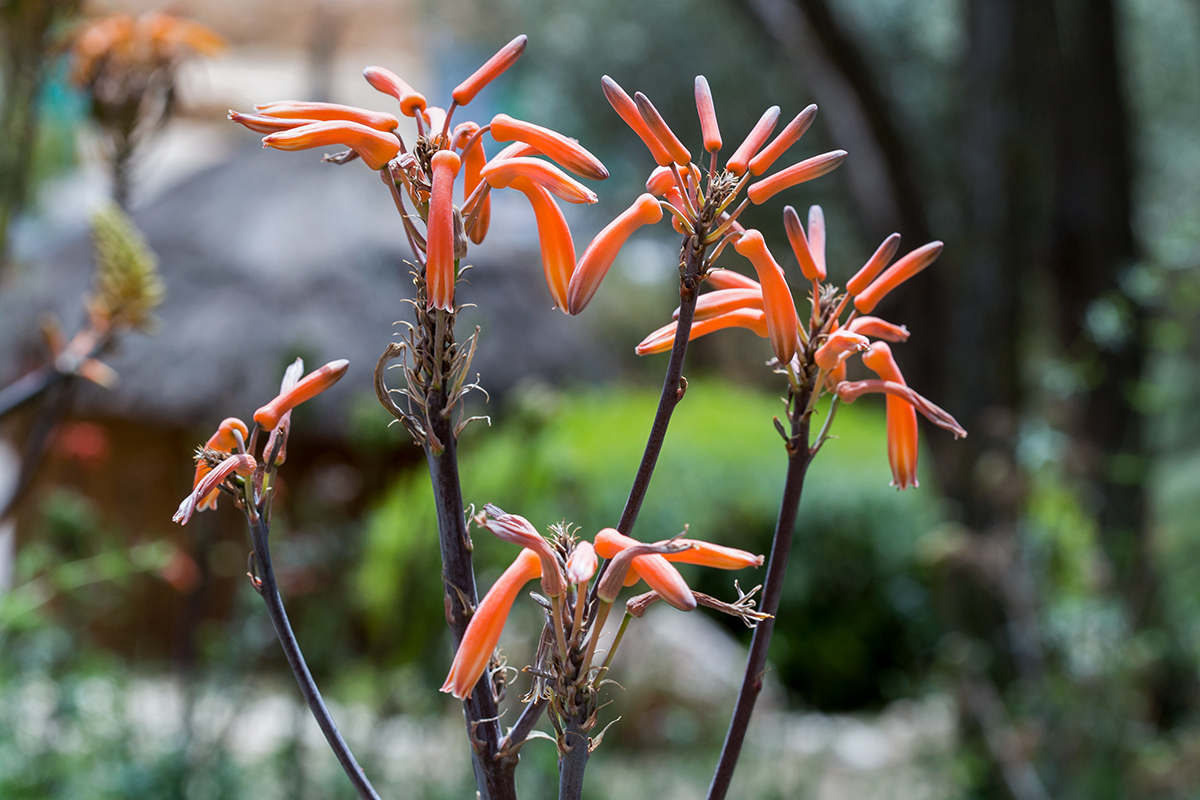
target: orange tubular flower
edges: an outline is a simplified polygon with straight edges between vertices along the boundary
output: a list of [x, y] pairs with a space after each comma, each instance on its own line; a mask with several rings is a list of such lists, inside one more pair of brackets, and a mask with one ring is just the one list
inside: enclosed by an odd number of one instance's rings
[[[461, 153], [464, 171], [464, 196], [469, 198], [483, 180], [481, 172], [488, 160], [481, 139], [476, 139], [475, 144], [467, 151]], [[478, 202], [479, 206], [471, 225], [465, 232], [474, 244], [482, 244], [490, 224], [491, 200], [490, 196], [485, 194]], [[469, 122], [458, 126], [455, 135], [455, 148], [464, 146], [479, 131], [477, 123]]]
[[505, 621], [518, 594], [529, 581], [541, 576], [542, 563], [537, 554], [524, 548], [510, 567], [502, 574], [476, 607], [456, 653], [446, 680], [440, 690], [461, 700], [467, 697], [484, 672], [499, 640]]
[[897, 233], [893, 233], [882, 243], [859, 271], [846, 283], [846, 290], [852, 297], [864, 291], [893, 258], [898, 248], [901, 236]]
[[280, 394], [269, 403], [255, 411], [254, 421], [265, 431], [273, 431], [279, 423], [283, 415], [298, 405], [314, 397], [337, 383], [346, 372], [349, 362], [343, 358], [328, 363], [307, 375], [292, 388]]
[[897, 343], [902, 343], [908, 340], [910, 333], [905, 326], [894, 324], [873, 316], [862, 316], [856, 318], [849, 323], [846, 329], [869, 337]]
[[879, 301], [892, 290], [927, 267], [937, 259], [943, 248], [942, 241], [934, 241], [912, 251], [890, 267], [878, 278], [854, 298], [855, 307], [860, 312], [866, 314], [872, 312]]
[[827, 277], [823, 258], [819, 265], [812, 252], [802, 224], [794, 207], [789, 205], [784, 208], [784, 224], [790, 245], [796, 257], [804, 277], [811, 281], [822, 281]]
[[468, 105], [480, 90], [510, 67], [524, 52], [528, 38], [523, 34], [516, 37], [503, 47], [469, 77], [455, 88], [451, 96], [457, 105], [462, 106]]
[[716, 153], [721, 149], [722, 141], [716, 116], [712, 94], [708, 82], [704, 76], [697, 76], [695, 80], [695, 96], [704, 143], [705, 150], [710, 153]]
[[[694, 321], [689, 334], [689, 341], [719, 330], [731, 327], [742, 327], [753, 331], [761, 338], [768, 338], [768, 324], [764, 310], [751, 308], [740, 308], [720, 315]], [[671, 349], [677, 329], [677, 322], [671, 322], [650, 334], [635, 348], [635, 352], [641, 356], [665, 352]]]
[[837, 384], [836, 391], [840, 400], [850, 403], [867, 393], [883, 393], [903, 399], [933, 423], [953, 433], [956, 439], [966, 437], [968, 432], [948, 413], [904, 384], [883, 380], [864, 380], [855, 382], [841, 382]]
[[217, 491], [219, 486], [229, 477], [235, 473], [244, 477], [252, 474], [257, 467], [254, 457], [247, 454], [242, 454], [228, 457], [205, 475], [192, 491], [181, 503], [172, 519], [177, 524], [186, 525], [199, 506], [200, 501], [211, 493]]
[[842, 364], [849, 355], [866, 350], [870, 344], [869, 340], [864, 336], [847, 330], [839, 330], [829, 336], [827, 340], [815, 353], [814, 360], [820, 369], [828, 371], [835, 369], [838, 365]]
[[808, 223], [808, 236], [810, 251], [818, 272], [822, 275], [826, 275], [826, 229], [823, 211], [819, 205], [814, 205], [809, 208]]
[[243, 114], [229, 109], [227, 118], [257, 133], [268, 134], [284, 131], [316, 123], [320, 121], [315, 119], [297, 119], [277, 117], [258, 114]]
[[498, 114], [492, 119], [490, 133], [497, 142], [519, 141], [531, 145], [547, 156], [581, 177], [597, 180], [606, 179], [610, 174], [600, 161], [577, 142], [552, 130], [513, 118], [505, 114]]
[[773, 349], [781, 366], [789, 363], [797, 351], [798, 323], [793, 299], [782, 270], [768, 250], [761, 233], [756, 230], [749, 230], [734, 244], [737, 252], [747, 258], [754, 266], [761, 284], [767, 325]]
[[293, 129], [270, 134], [263, 139], [263, 146], [288, 151], [294, 151], [336, 145], [342, 145], [353, 149], [371, 169], [380, 170], [399, 153], [399, 141], [393, 136], [355, 122], [347, 121], [328, 121], [306, 125]]
[[434, 106], [428, 106], [422, 114], [427, 130], [433, 133], [440, 132], [444, 125], [447, 114], [446, 110], [440, 107]]
[[566, 567], [566, 575], [571, 584], [575, 585], [587, 583], [593, 576], [598, 566], [598, 557], [592, 544], [586, 541], [580, 541], [575, 546], [568, 557]]
[[[758, 310], [763, 310], [763, 303], [761, 285], [751, 288], [721, 289], [701, 295], [698, 300], [694, 314], [694, 320], [699, 321], [731, 312], [742, 308]], [[677, 320], [681, 309], [677, 307], [673, 313], [672, 318]]]
[[836, 150], [813, 157], [785, 169], [759, 181], [748, 188], [747, 195], [753, 204], [759, 205], [781, 191], [799, 184], [822, 176], [832, 171], [842, 164], [848, 154], [843, 150]]
[[606, 75], [602, 79], [602, 91], [616, 112], [647, 146], [659, 167], [667, 167], [674, 162], [671, 154], [649, 127], [641, 115], [636, 104], [613, 79]]
[[266, 104], [256, 105], [255, 109], [260, 115], [288, 119], [303, 119], [323, 121], [339, 121], [354, 122], [385, 133], [394, 130], [399, 124], [398, 119], [390, 114], [340, 104], [320, 102], [285, 101]]
[[[918, 452], [918, 431], [915, 407], [907, 400], [890, 393], [887, 398], [887, 436], [888, 456], [893, 474], [893, 485], [902, 490], [919, 485], [916, 476]], [[885, 381], [906, 385], [893, 357], [889, 346], [884, 342], [875, 342], [862, 357], [863, 363]]]
[[425, 97], [388, 69], [376, 66], [365, 68], [363, 73], [364, 77], [372, 87], [381, 92], [392, 96], [398, 101], [402, 115], [413, 117], [425, 110], [427, 105]]
[[431, 159], [432, 171], [432, 185], [430, 197], [427, 230], [426, 275], [429, 307], [453, 312], [456, 275], [456, 263], [454, 233], [454, 209], [452, 200], [455, 177], [461, 164], [459, 156], [451, 150], [442, 150], [435, 153]]
[[736, 175], [741, 176], [745, 174], [751, 161], [773, 132], [781, 113], [779, 106], [773, 106], [766, 110], [754, 127], [727, 162], [726, 168]]
[[493, 188], [506, 188], [514, 179], [525, 178], [540, 185], [567, 202], [578, 204], [584, 203], [592, 204], [598, 201], [597, 195], [585, 186], [570, 177], [552, 164], [537, 158], [519, 157], [520, 158], [494, 159], [483, 167], [480, 174]]
[[758, 176], [762, 174], [808, 130], [817, 113], [817, 108], [816, 104], [811, 104], [793, 119], [768, 146], [751, 159], [749, 163], [749, 170], [753, 175]]
[[690, 151], [686, 148], [670, 128], [647, 96], [640, 92], [636, 92], [634, 98], [637, 109], [643, 120], [649, 129], [670, 155], [674, 163], [685, 167], [691, 160]]
[[[678, 571], [667, 560], [663, 555], [648, 554], [634, 558], [630, 573], [636, 570], [637, 574], [669, 604], [684, 611], [690, 611], [696, 607], [696, 601], [690, 589]], [[612, 558], [626, 548], [643, 544], [625, 536], [611, 528], [606, 528], [596, 534], [594, 544], [597, 554], [604, 558]]]
[[755, 289], [761, 293], [761, 284], [749, 277], [730, 269], [718, 269], [709, 273], [706, 279], [707, 283], [715, 289], [731, 289], [740, 288]]
[[663, 211], [657, 199], [649, 194], [642, 194], [628, 209], [617, 217], [594, 238], [583, 255], [570, 281], [568, 292], [568, 312], [572, 315], [578, 314], [587, 306], [615, 259], [618, 252], [630, 235], [643, 225], [656, 223], [662, 219]]
[[576, 264], [573, 240], [565, 217], [548, 190], [526, 178], [518, 177], [509, 186], [525, 194], [535, 213], [545, 278], [556, 306], [567, 313], [568, 305], [568, 288]]

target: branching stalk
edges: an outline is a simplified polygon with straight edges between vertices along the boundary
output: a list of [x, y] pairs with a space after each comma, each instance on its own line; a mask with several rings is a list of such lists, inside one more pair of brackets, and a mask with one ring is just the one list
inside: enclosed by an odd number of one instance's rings
[[291, 627], [274, 576], [269, 547], [269, 530], [263, 518], [253, 512], [250, 517], [252, 543], [258, 575], [257, 587], [267, 606], [268, 612], [288, 662], [298, 682], [301, 692], [332, 750], [361, 798], [365, 800], [379, 800], [379, 796], [363, 772], [340, 733], [328, 710], [307, 666]]

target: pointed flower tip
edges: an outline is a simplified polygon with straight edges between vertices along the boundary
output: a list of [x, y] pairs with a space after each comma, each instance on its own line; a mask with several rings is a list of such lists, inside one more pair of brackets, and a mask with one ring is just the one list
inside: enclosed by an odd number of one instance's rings
[[353, 121], [326, 121], [304, 125], [299, 127], [270, 134], [263, 139], [263, 146], [288, 151], [295, 151], [339, 144], [353, 149], [371, 169], [380, 170], [399, 154], [399, 140], [392, 135]]
[[653, 135], [667, 152], [674, 163], [685, 167], [691, 160], [690, 152], [673, 132], [656, 108], [646, 95], [639, 91], [635, 93], [634, 100], [637, 111], [648, 128]]
[[627, 125], [631, 128], [649, 149], [656, 163], [662, 168], [674, 163], [671, 155], [643, 119], [634, 100], [610, 77], [606, 75], [601, 78], [602, 90], [610, 104]]
[[598, 565], [598, 558], [593, 545], [586, 541], [580, 541], [572, 551], [567, 561], [566, 570], [568, 580], [574, 585], [585, 584], [593, 577]]
[[750, 160], [748, 167], [753, 175], [758, 176], [770, 168], [777, 159], [802, 137], [811, 125], [816, 115], [817, 109], [816, 105], [810, 105], [797, 115], [772, 142]]
[[750, 162], [773, 132], [780, 115], [780, 108], [775, 105], [766, 110], [750, 132], [727, 162], [726, 166], [727, 170], [739, 176], [745, 175]]
[[628, 238], [639, 228], [644, 225], [657, 223], [662, 219], [663, 211], [657, 199], [649, 193], [644, 193], [624, 212], [615, 219], [596, 236], [585, 251], [570, 281], [568, 292], [568, 312], [572, 315], [577, 315], [587, 306], [615, 260], [620, 249]]
[[576, 141], [557, 132], [525, 121], [515, 119], [506, 114], [498, 114], [492, 119], [490, 133], [496, 142], [519, 141], [531, 146], [576, 174], [592, 180], [605, 180], [609, 175], [608, 169], [599, 160]]
[[884, 240], [862, 268], [847, 282], [846, 287], [847, 291], [852, 297], [865, 290], [891, 261], [897, 251], [901, 237], [899, 233], [893, 233]]
[[328, 363], [310, 373], [298, 382], [291, 389], [281, 393], [269, 403], [256, 411], [254, 417], [255, 422], [268, 432], [275, 429], [283, 415], [298, 405], [320, 394], [338, 382], [348, 369], [349, 361], [345, 359], [339, 359]]
[[943, 243], [935, 240], [912, 251], [900, 259], [885, 271], [866, 288], [854, 298], [855, 307], [860, 313], [867, 314], [872, 312], [880, 300], [898, 286], [925, 269], [937, 259], [943, 250]]
[[747, 195], [754, 204], [759, 205], [783, 190], [824, 175], [839, 167], [845, 160], [848, 154], [843, 150], [836, 150], [816, 156], [796, 164], [757, 182], [749, 187]]
[[527, 36], [521, 33], [503, 47], [469, 77], [455, 88], [451, 96], [457, 105], [462, 106], [468, 105], [478, 92], [510, 67], [523, 53], [527, 44]]

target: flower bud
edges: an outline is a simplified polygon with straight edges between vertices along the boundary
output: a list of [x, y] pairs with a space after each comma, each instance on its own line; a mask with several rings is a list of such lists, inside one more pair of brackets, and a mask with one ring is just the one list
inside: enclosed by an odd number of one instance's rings
[[461, 164], [460, 156], [449, 150], [440, 150], [434, 154], [431, 161], [432, 179], [427, 229], [426, 268], [427, 293], [429, 307], [453, 312], [456, 277], [455, 232], [455, 211], [452, 200], [455, 177]]
[[580, 313], [588, 304], [606, 275], [621, 248], [630, 235], [643, 225], [656, 223], [662, 219], [663, 211], [657, 199], [649, 194], [642, 194], [629, 208], [615, 219], [596, 236], [585, 251], [571, 279], [568, 292], [568, 311], [573, 315]]
[[496, 142], [520, 141], [530, 145], [575, 174], [594, 180], [604, 180], [610, 175], [602, 163], [576, 141], [549, 129], [513, 118], [505, 114], [498, 114], [492, 119], [490, 133]]
[[752, 174], [757, 176], [763, 173], [807, 131], [818, 112], [815, 104], [807, 107], [790, 122], [770, 144], [749, 161], [749, 169]]
[[727, 162], [726, 169], [738, 176], [744, 175], [750, 162], [772, 133], [777, 123], [781, 112], [779, 106], [773, 106], [766, 110], [754, 127]]
[[455, 88], [452, 94], [453, 101], [460, 106], [466, 106], [481, 89], [509, 68], [524, 52], [527, 42], [527, 36], [523, 34], [516, 37], [503, 47], [469, 77]]
[[816, 156], [796, 164], [757, 182], [749, 187], [747, 194], [752, 203], [759, 205], [783, 190], [824, 175], [834, 170], [843, 163], [847, 155], [846, 151], [836, 150]]

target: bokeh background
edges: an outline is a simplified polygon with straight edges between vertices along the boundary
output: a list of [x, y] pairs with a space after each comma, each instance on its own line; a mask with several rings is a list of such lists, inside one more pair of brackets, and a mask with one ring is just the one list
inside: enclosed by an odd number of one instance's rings
[[[157, 9], [154, 3], [11, 0], [0, 5], [0, 226], [0, 387], [46, 364], [48, 314], [70, 335], [86, 321], [81, 300], [94, 279], [88, 220], [118, 192], [157, 258], [166, 293], [154, 331], [124, 334], [104, 358], [121, 377], [112, 390], [70, 380], [0, 422], [0, 798], [317, 798], [353, 796], [302, 704], [246, 571], [245, 523], [226, 506], [180, 530], [169, 517], [191, 485], [191, 452], [226, 415], [246, 416], [271, 396], [287, 362], [351, 358], [350, 373], [335, 390], [296, 412], [275, 524], [277, 570], [300, 640], [345, 732], [385, 797], [453, 798], [472, 793], [459, 708], [435, 691], [449, 663], [429, 484], [417, 450], [374, 400], [369, 376], [409, 296], [402, 232], [387, 194], [368, 170], [260, 148], [258, 137], [225, 121], [226, 110], [279, 99], [324, 99], [395, 111], [359, 77], [366, 64], [387, 65], [436, 102], [516, 32], [530, 35], [527, 54], [468, 108], [478, 120], [502, 110], [578, 138], [610, 167], [599, 205], [571, 211], [577, 247], [638, 195], [652, 160], [600, 95], [601, 74], [647, 93], [686, 142], [699, 142], [691, 81], [708, 76], [726, 140], [736, 142], [773, 103], [789, 118], [812, 101], [822, 110], [796, 151], [849, 150], [846, 166], [746, 214], [783, 252], [781, 205], [825, 207], [832, 279], [845, 281], [889, 232], [900, 231], [905, 251], [934, 238], [947, 242], [941, 261], [894, 294], [884, 312], [914, 332], [895, 354], [911, 385], [955, 415], [972, 434], [964, 441], [923, 429], [921, 488], [900, 494], [888, 487], [882, 406], [865, 400], [839, 412], [836, 434], [810, 470], [764, 698], [731, 796], [750, 798], [1186, 798], [1200, 790], [1200, 5], [1194, 0], [500, 0], [294, 2], [194, 0], [168, 8], [210, 26], [229, 41], [222, 54], [186, 60], [173, 77], [174, 114], [144, 139], [117, 176], [88, 96], [72, 83], [67, 41], [83, 18]], [[665, 230], [637, 234], [586, 314], [570, 320], [549, 307], [528, 206], [499, 192], [491, 233], [462, 292], [482, 330], [477, 368], [491, 397], [460, 446], [466, 500], [496, 503], [543, 526], [565, 519], [591, 533], [619, 515], [654, 411], [665, 356], [637, 359], [632, 347], [672, 309], [677, 245]], [[680, 531], [761, 552], [768, 546], [786, 459], [771, 423], [781, 389], [763, 340], [738, 331], [695, 343], [685, 370], [690, 382], [636, 532], [648, 540]], [[726, 619], [655, 609], [627, 637], [602, 714], [615, 723], [588, 769], [588, 798], [694, 798], [704, 794], [736, 689], [747, 632]], [[554, 746], [531, 740], [517, 772], [524, 797], [553, 796]], [[514, 664], [527, 663], [537, 639], [533, 604], [517, 609], [502, 645]], [[513, 549], [477, 536], [478, 572], [487, 586]], [[693, 572], [697, 589], [728, 597], [731, 578]]]

